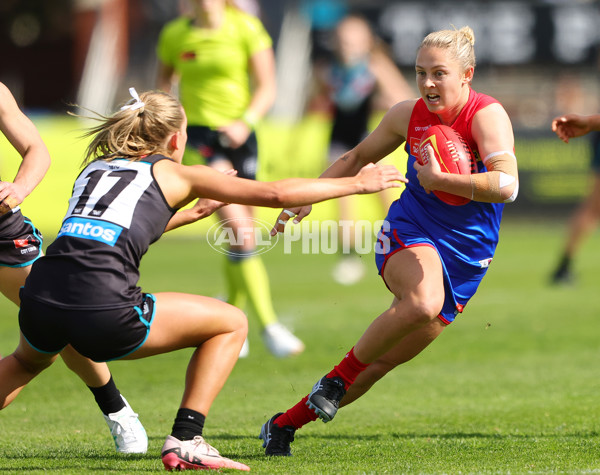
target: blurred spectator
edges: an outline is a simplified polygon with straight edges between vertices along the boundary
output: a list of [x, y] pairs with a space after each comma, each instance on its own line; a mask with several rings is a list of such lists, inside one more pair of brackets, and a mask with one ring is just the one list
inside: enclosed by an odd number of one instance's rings
[[319, 58], [329, 55], [333, 48], [331, 44], [331, 33], [339, 22], [348, 14], [348, 8], [346, 0], [303, 0], [300, 5], [301, 13], [310, 25], [311, 33], [312, 52], [313, 58]]
[[593, 173], [593, 182], [591, 191], [575, 212], [571, 218], [567, 236], [559, 263], [551, 277], [552, 283], [557, 284], [566, 284], [574, 282], [574, 275], [572, 269], [572, 262], [582, 243], [597, 226], [600, 220], [600, 114], [585, 116], [577, 114], [568, 114], [555, 118], [552, 122], [552, 130], [567, 144], [571, 138], [580, 137], [590, 133], [591, 153], [591, 169]]
[[[331, 163], [357, 145], [368, 133], [369, 122], [375, 112], [385, 111], [401, 100], [409, 99], [415, 95], [412, 89], [387, 53], [380, 39], [377, 38], [367, 20], [360, 15], [350, 14], [342, 19], [333, 30], [333, 56], [332, 60], [316, 59], [314, 73], [316, 90], [313, 99], [313, 107], [331, 110], [332, 124], [328, 156]], [[351, 285], [361, 280], [365, 271], [363, 262], [354, 251], [354, 229], [350, 226], [350, 232], [345, 231], [346, 236], [338, 236], [339, 242], [348, 237], [348, 241], [339, 247], [342, 251], [350, 249], [349, 253], [344, 254], [334, 269], [333, 278], [340, 284]], [[347, 224], [356, 219], [356, 201], [349, 196], [339, 199], [339, 218]], [[396, 195], [395, 189], [388, 192], [378, 194], [384, 211]], [[348, 226], [343, 226], [339, 229], [344, 230]]]

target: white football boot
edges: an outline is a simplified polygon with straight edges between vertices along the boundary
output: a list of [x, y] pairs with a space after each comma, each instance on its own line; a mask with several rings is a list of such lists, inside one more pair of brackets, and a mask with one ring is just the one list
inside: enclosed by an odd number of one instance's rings
[[294, 335], [284, 326], [281, 323], [277, 322], [266, 326], [262, 334], [263, 342], [270, 352], [275, 356], [281, 358], [292, 356], [302, 353], [304, 351], [305, 347], [304, 343]]
[[143, 454], [147, 452], [148, 444], [148, 438], [145, 430], [138, 418], [138, 414], [134, 412], [124, 397], [121, 396], [126, 406], [115, 413], [110, 413], [108, 416], [104, 415], [105, 420], [114, 439], [116, 449], [118, 453], [133, 454]]

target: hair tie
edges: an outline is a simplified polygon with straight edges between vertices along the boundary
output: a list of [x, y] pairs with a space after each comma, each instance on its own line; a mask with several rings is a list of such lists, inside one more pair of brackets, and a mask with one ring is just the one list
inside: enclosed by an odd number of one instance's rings
[[141, 108], [145, 106], [145, 103], [141, 101], [139, 96], [135, 88], [130, 86], [129, 91], [129, 92], [132, 97], [125, 105], [120, 108], [120, 110], [125, 110], [127, 109], [132, 110], [136, 110]]

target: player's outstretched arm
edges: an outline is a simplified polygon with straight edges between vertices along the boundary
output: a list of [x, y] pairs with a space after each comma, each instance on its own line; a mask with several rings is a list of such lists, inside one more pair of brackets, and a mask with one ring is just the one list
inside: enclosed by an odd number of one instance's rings
[[[229, 204], [221, 201], [204, 198], [198, 198], [192, 207], [178, 211], [170, 220], [167, 225], [164, 232], [170, 231], [179, 227], [193, 223], [210, 216], [219, 209]], [[233, 169], [222, 172], [229, 176], [237, 176], [237, 171]]]
[[[392, 187], [401, 187], [400, 183], [406, 183], [408, 180], [394, 167], [390, 165], [378, 166], [371, 163], [363, 167], [356, 176], [340, 178], [320, 178], [316, 180], [308, 180], [310, 186], [320, 187], [320, 183], [337, 186], [348, 186], [342, 184], [354, 180], [363, 181], [363, 185], [359, 185], [359, 190], [334, 196], [325, 199], [337, 198], [349, 194], [365, 194], [377, 192]], [[275, 235], [279, 232], [283, 232], [285, 225], [289, 219], [293, 219], [294, 223], [298, 223], [309, 214], [312, 208], [311, 206], [291, 206], [286, 206], [279, 215], [275, 224], [271, 231], [271, 235]], [[319, 201], [312, 201], [315, 203]]]
[[551, 128], [562, 141], [568, 143], [569, 139], [582, 136], [594, 130], [599, 131], [600, 129], [600, 114], [586, 116], [577, 114], [569, 114], [557, 117], [552, 121]]
[[191, 224], [207, 217], [211, 216], [214, 212], [227, 204], [219, 201], [205, 198], [199, 198], [191, 208], [179, 211], [171, 218], [166, 227], [164, 233], [185, 225]]
[[228, 176], [205, 166], [189, 167], [164, 160], [155, 164], [155, 176], [169, 204], [178, 209], [198, 198], [207, 198], [226, 203], [235, 203], [276, 208], [281, 207], [296, 207], [353, 194], [364, 194], [377, 192], [388, 188], [399, 187], [401, 182], [406, 182], [404, 176], [392, 165], [381, 166], [367, 165], [356, 176], [339, 178], [323, 178], [317, 179], [293, 178], [270, 182], [263, 182]]
[[[380, 166], [369, 164], [364, 167], [354, 176], [347, 177], [310, 179], [304, 178], [292, 178], [269, 182], [259, 182], [255, 181], [223, 176], [218, 180], [211, 183], [200, 183], [196, 189], [199, 195], [204, 195], [216, 199], [227, 202], [269, 207], [295, 207], [302, 206], [353, 194], [368, 194], [377, 192], [388, 188], [399, 187], [401, 182], [407, 182], [406, 178], [394, 167], [390, 165]], [[220, 187], [226, 183], [231, 186]]]
[[6, 203], [5, 212], [18, 205], [28, 196], [44, 177], [50, 165], [50, 155], [40, 135], [35, 126], [31, 121], [19, 108], [12, 94], [4, 84], [0, 83], [0, 129], [12, 145], [22, 157], [22, 163], [12, 183], [4, 181], [0, 183], [0, 202]]
[[[404, 143], [408, 121], [416, 100], [409, 100], [397, 104], [388, 111], [376, 129], [354, 148], [341, 156], [326, 170], [322, 174], [320, 179], [354, 176], [358, 174], [367, 167], [371, 166], [394, 151]], [[288, 207], [281, 212], [271, 232], [271, 236], [282, 232], [288, 220], [293, 218], [294, 222], [299, 222], [311, 212], [312, 206], [305, 206], [301, 207]], [[406, 178], [402, 177], [400, 181], [406, 183]]]

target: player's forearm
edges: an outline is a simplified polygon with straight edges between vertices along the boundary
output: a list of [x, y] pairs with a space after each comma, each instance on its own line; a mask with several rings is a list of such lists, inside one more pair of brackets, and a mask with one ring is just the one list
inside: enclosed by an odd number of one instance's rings
[[170, 219], [165, 228], [164, 232], [167, 232], [185, 225], [190, 224], [194, 222], [188, 214], [186, 210], [183, 210], [178, 212]]
[[490, 154], [483, 158], [483, 162], [489, 172], [478, 174], [474, 174], [470, 177], [472, 188], [472, 199], [485, 202], [512, 202], [516, 199], [519, 188], [517, 162], [515, 155], [511, 152], [507, 151], [501, 151]]
[[330, 178], [347, 177], [356, 175], [365, 164], [361, 163], [354, 149], [345, 153], [326, 169], [320, 176], [320, 178]]
[[595, 114], [593, 115], [587, 116], [587, 120], [590, 130], [596, 131], [600, 131], [600, 114]]
[[446, 173], [440, 173], [435, 176], [435, 181], [429, 181], [425, 180], [425, 177], [420, 178], [421, 185], [428, 191], [440, 191], [470, 199], [472, 199], [472, 185], [469, 175], [462, 175]]
[[44, 177], [50, 165], [50, 156], [46, 147], [42, 144], [36, 144], [28, 149], [23, 156], [23, 160], [13, 181], [17, 185], [21, 186], [27, 196], [34, 190]]
[[213, 200], [201, 198], [190, 208], [180, 210], [171, 218], [166, 227], [164, 233], [182, 226], [191, 224], [210, 216], [218, 209], [225, 205], [224, 203]]
[[189, 209], [181, 210], [176, 213], [168, 222], [164, 232], [167, 232], [180, 227], [194, 223], [211, 215], [214, 210], [203, 210], [195, 208], [191, 208]]
[[334, 178], [328, 178], [312, 179], [294, 178], [286, 179], [269, 183], [269, 190], [256, 201], [250, 202], [248, 204], [278, 208], [283, 207], [293, 207], [302, 206], [340, 197], [363, 192], [360, 181], [355, 177]]
[[180, 227], [194, 223], [211, 215], [212, 212], [203, 213], [198, 210], [194, 208], [179, 210], [168, 222], [164, 232], [170, 231]]
[[476, 201], [498, 203], [509, 203], [514, 201], [518, 193], [518, 181], [513, 176], [497, 171], [491, 171], [485, 173], [472, 175], [470, 176], [472, 191], [471, 199]]
[[[484, 162], [488, 171], [469, 175], [462, 175], [446, 173], [441, 173], [436, 176], [435, 184], [430, 185], [432, 189], [471, 199], [475, 201], [495, 203], [510, 203], [516, 199], [519, 187], [517, 166], [516, 159], [511, 152], [499, 152], [498, 155], [492, 154], [485, 158]], [[422, 185], [427, 189], [427, 182]]]

